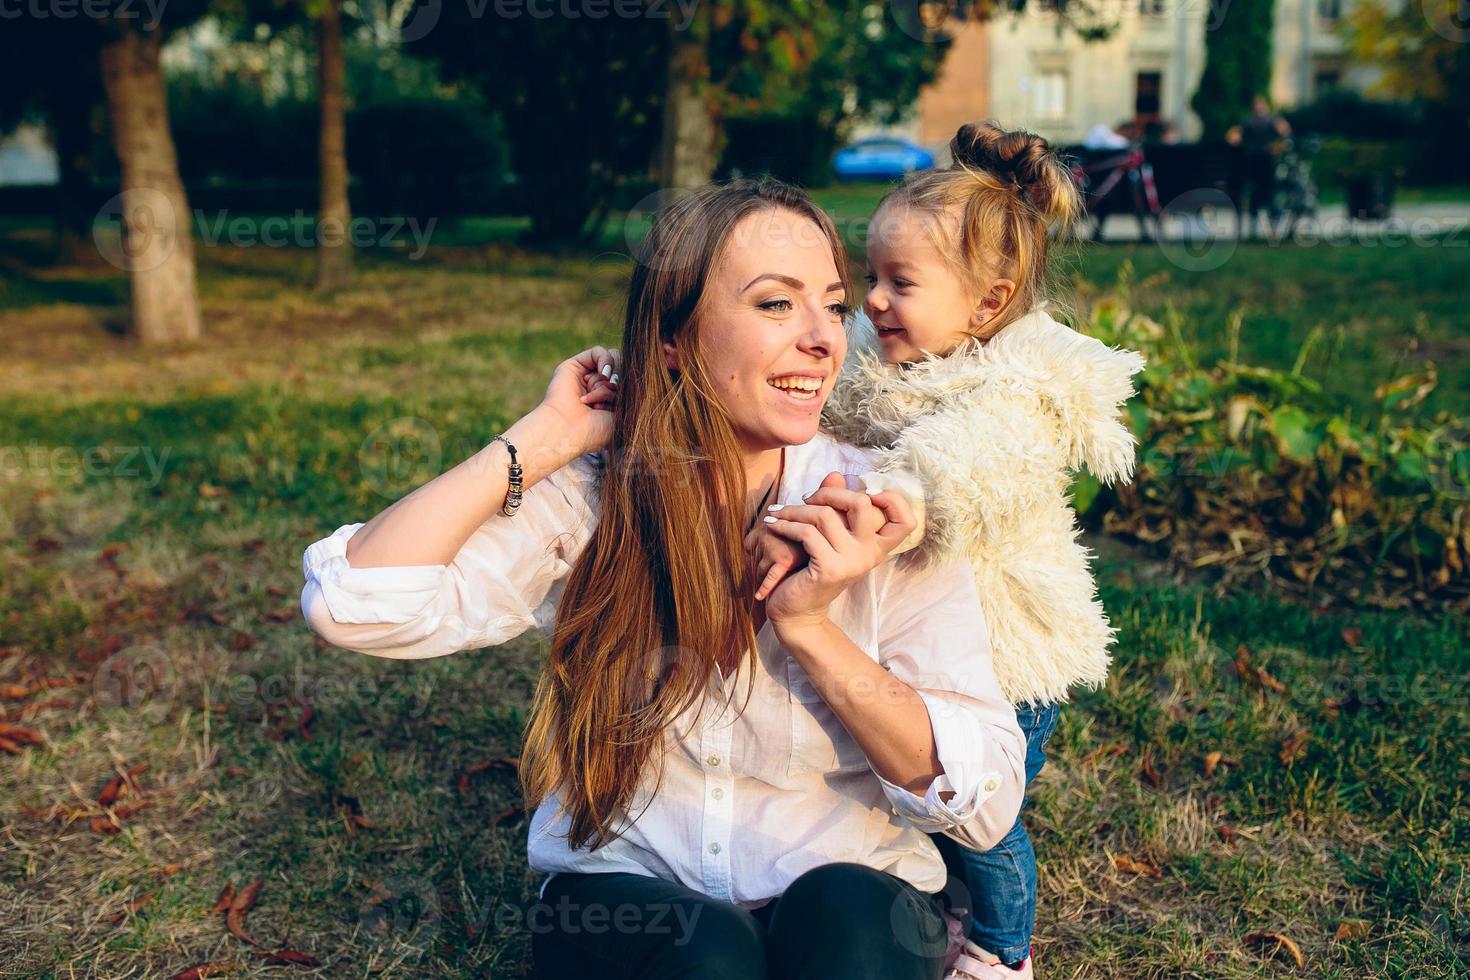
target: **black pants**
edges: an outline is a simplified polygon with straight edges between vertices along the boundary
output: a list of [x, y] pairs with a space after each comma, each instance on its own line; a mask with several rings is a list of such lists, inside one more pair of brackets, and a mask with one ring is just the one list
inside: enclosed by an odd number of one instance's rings
[[684, 977], [693, 980], [827, 980], [938, 980], [942, 975], [946, 937], [939, 896], [925, 894], [894, 876], [856, 864], [840, 863], [816, 868], [798, 877], [780, 898], [752, 912], [661, 879], [624, 873], [555, 875], [527, 916], [539, 980], [585, 980], [590, 977], [647, 980]]

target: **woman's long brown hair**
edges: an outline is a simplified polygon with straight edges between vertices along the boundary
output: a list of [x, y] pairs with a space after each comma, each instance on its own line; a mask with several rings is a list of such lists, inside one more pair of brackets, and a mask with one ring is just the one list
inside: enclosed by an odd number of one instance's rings
[[[622, 343], [623, 366], [612, 440], [600, 487], [600, 517], [589, 542], [569, 573], [546, 666], [541, 675], [526, 732], [520, 770], [526, 801], [533, 807], [557, 790], [570, 819], [568, 838], [574, 847], [598, 847], [613, 839], [637, 789], [650, 774], [657, 787], [668, 730], [676, 718], [700, 701], [717, 663], [751, 655], [756, 640], [749, 612], [754, 586], [742, 548], [745, 475], [736, 435], [710, 384], [711, 373], [699, 354], [699, 336], [719, 325], [699, 323], [707, 284], [738, 223], [751, 214], [777, 208], [811, 220], [825, 233], [844, 282], [848, 271], [844, 244], [828, 216], [799, 190], [774, 180], [742, 180], [690, 191], [659, 213], [643, 245], [631, 278]], [[662, 345], [670, 341], [679, 349], [680, 370], [667, 368]]]

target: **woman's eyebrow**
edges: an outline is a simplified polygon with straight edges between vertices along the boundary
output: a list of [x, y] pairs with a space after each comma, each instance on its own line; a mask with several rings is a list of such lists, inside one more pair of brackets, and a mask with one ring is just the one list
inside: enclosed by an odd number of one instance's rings
[[[767, 272], [759, 275], [739, 291], [743, 293], [762, 280], [771, 279], [782, 283], [799, 291], [805, 289], [805, 284], [801, 280], [778, 273]], [[830, 292], [845, 289], [841, 280], [828, 285], [823, 292]]]

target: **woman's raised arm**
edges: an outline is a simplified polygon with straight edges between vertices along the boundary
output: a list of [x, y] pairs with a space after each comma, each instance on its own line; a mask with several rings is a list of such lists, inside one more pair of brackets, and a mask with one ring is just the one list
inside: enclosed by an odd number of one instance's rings
[[303, 556], [302, 614], [312, 630], [335, 646], [383, 657], [417, 660], [502, 643], [535, 625], [548, 629], [554, 589], [590, 536], [596, 517], [590, 505], [594, 464], [582, 456], [605, 445], [611, 434], [611, 413], [597, 407], [611, 394], [610, 378], [598, 366], [612, 353], [595, 349], [560, 364], [543, 403], [508, 431], [524, 469], [525, 498], [514, 517], [500, 515], [508, 487], [508, 452], [498, 457], [484, 450], [395, 503], [367, 523], [348, 524], [309, 546]]
[[[346, 559], [353, 568], [449, 564], [476, 530], [500, 510], [507, 497], [509, 449], [498, 439], [448, 471], [396, 501], [362, 526], [347, 544]], [[612, 413], [590, 398], [611, 388], [606, 382], [617, 369], [617, 352], [595, 347], [559, 364], [541, 404], [503, 433], [517, 448], [526, 490], [580, 456], [606, 447], [611, 435]], [[594, 385], [588, 378], [607, 379]]]

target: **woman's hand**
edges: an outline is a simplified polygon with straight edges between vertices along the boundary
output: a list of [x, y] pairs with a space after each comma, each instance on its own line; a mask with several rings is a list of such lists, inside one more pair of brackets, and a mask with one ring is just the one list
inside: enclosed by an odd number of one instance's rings
[[780, 507], [765, 518], [765, 527], [779, 536], [801, 545], [808, 557], [806, 566], [789, 575], [770, 593], [765, 612], [777, 632], [824, 624], [831, 602], [848, 587], [883, 561], [917, 525], [906, 497], [892, 490], [872, 495], [847, 489], [844, 475], [833, 472], [824, 479], [819, 489], [807, 497], [805, 505]]
[[606, 448], [612, 439], [613, 413], [621, 368], [621, 351], [598, 346], [588, 349], [560, 363], [555, 370], [540, 408], [553, 414], [558, 418], [567, 437], [574, 443], [571, 458]]

